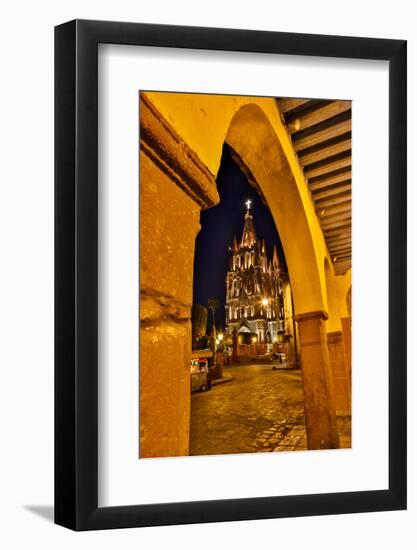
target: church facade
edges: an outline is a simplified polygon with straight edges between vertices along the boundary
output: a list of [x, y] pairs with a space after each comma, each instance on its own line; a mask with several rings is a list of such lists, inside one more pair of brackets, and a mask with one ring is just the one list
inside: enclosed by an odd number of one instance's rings
[[226, 302], [225, 306], [226, 334], [231, 337], [236, 330], [240, 344], [258, 343], [263, 344], [271, 344], [282, 340], [285, 333], [285, 310], [282, 275], [276, 247], [274, 245], [272, 260], [268, 259], [265, 242], [258, 239], [253, 220], [253, 216], [250, 209], [251, 201], [246, 202], [247, 208], [244, 219], [244, 227], [240, 243], [234, 238], [229, 261], [229, 268], [226, 278]]

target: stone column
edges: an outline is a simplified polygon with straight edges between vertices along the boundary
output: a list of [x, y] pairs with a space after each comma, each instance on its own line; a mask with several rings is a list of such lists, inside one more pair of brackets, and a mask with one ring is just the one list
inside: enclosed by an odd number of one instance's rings
[[347, 317], [341, 318], [342, 325], [343, 339], [347, 364], [348, 374], [348, 380], [350, 391], [352, 386], [351, 381], [351, 375], [352, 377], [351, 370], [351, 316]]
[[339, 447], [339, 439], [336, 420], [330, 363], [325, 326], [327, 315], [324, 311], [315, 311], [294, 316], [299, 328], [299, 340], [301, 352], [301, 362], [308, 449], [327, 449]]
[[140, 458], [187, 455], [189, 443], [190, 397], [191, 316], [195, 238], [200, 228], [200, 210], [216, 204], [218, 197], [215, 181], [212, 175], [163, 118], [145, 95], [141, 94], [140, 109], [140, 330]]
[[295, 351], [294, 339], [294, 335], [291, 334], [288, 339], [287, 344], [288, 353], [287, 354], [287, 364], [288, 368], [297, 368], [297, 359]]
[[327, 332], [327, 339], [333, 383], [336, 414], [341, 415], [351, 415], [351, 401], [349, 377], [349, 373], [345, 353], [345, 347], [343, 341], [343, 335], [341, 331]]

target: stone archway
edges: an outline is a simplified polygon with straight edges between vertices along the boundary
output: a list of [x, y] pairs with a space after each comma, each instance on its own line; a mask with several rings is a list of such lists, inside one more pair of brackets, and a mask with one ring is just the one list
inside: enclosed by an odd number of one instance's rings
[[237, 334], [244, 333], [248, 333], [252, 334], [252, 333], [249, 327], [243, 322], [242, 322], [237, 332], [239, 333]]
[[306, 424], [309, 449], [338, 447], [339, 443], [336, 421], [332, 379], [325, 323], [327, 316], [327, 304], [323, 282], [324, 264], [316, 259], [321, 255], [316, 249], [314, 235], [297, 183], [281, 144], [270, 122], [261, 108], [253, 103], [243, 106], [234, 114], [224, 140], [233, 149], [235, 159], [268, 204], [276, 225], [285, 254], [293, 294], [295, 318], [300, 332], [301, 356]]

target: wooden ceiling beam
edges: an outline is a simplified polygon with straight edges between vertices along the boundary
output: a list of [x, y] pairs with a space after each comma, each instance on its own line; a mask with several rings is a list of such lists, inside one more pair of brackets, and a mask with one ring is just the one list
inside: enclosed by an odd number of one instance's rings
[[352, 256], [352, 250], [350, 249], [343, 251], [340, 252], [336, 251], [329, 251], [329, 255], [333, 258], [337, 258], [346, 257], [351, 258]]
[[351, 251], [351, 246], [349, 245], [341, 245], [337, 247], [333, 247], [329, 248], [329, 251], [333, 254], [337, 253], [338, 254], [339, 254], [346, 251], [349, 252]]
[[309, 99], [289, 98], [285, 98], [281, 99], [277, 99], [280, 111], [283, 113], [285, 113], [294, 109], [301, 106], [310, 101]]
[[333, 236], [329, 236], [328, 238], [328, 242], [331, 242], [335, 240], [346, 239], [348, 238], [351, 239], [351, 231], [349, 230], [344, 230], [346, 231], [342, 231], [338, 234]]
[[330, 249], [329, 248], [329, 250], [330, 250]]
[[322, 166], [307, 170], [305, 168], [304, 172], [307, 178], [317, 177], [343, 168], [351, 167], [352, 160], [350, 155], [347, 157], [331, 162]]
[[343, 262], [343, 261], [347, 260], [351, 261], [351, 254], [347, 254], [347, 255], [340, 256], [336, 255], [334, 260], [333, 261]]
[[321, 222], [322, 230], [327, 231], [335, 229], [339, 229], [346, 226], [351, 224], [351, 218], [349, 217], [345, 217], [347, 218], [342, 218], [337, 221], [328, 222], [328, 223]]
[[324, 191], [316, 191], [312, 192], [313, 198], [316, 202], [325, 202], [326, 199], [334, 200], [338, 195], [342, 196], [351, 194], [352, 188], [352, 183], [346, 183], [342, 185], [334, 185], [328, 189]]
[[329, 227], [327, 226], [333, 225], [334, 221], [333, 220], [334, 217], [335, 222], [340, 223], [338, 224], [345, 222], [345, 221], [350, 223], [352, 216], [351, 212], [347, 212], [342, 214], [337, 214], [334, 216], [329, 216], [329, 218], [324, 218], [320, 220], [320, 224], [325, 231]]
[[320, 215], [320, 219], [321, 219], [338, 214], [339, 215], [343, 215], [346, 213], [351, 213], [351, 201], [349, 201], [342, 204], [337, 205], [328, 207], [329, 208], [322, 208], [318, 209]]
[[324, 121], [350, 110], [351, 108], [351, 101], [331, 101], [330, 103], [305, 114], [301, 113], [294, 118], [299, 122], [296, 124], [289, 124], [288, 129], [290, 133], [301, 131], [321, 123]]
[[341, 224], [349, 222], [350, 224], [351, 220], [351, 216], [349, 215], [345, 215], [343, 216], [336, 216], [330, 217], [327, 219], [320, 220], [320, 224], [324, 232], [325, 231], [330, 227], [333, 226], [337, 226], [337, 224]]
[[337, 257], [338, 258], [343, 257], [347, 257], [351, 258], [352, 254], [352, 250], [350, 249], [343, 251], [340, 252], [336, 251], [329, 251], [329, 255], [333, 258]]
[[340, 264], [347, 264], [348, 267], [351, 267], [351, 255], [350, 257], [342, 259], [337, 258], [337, 256], [335, 260], [332, 261], [337, 262], [337, 265], [338, 263], [341, 268], [343, 266]]
[[318, 162], [327, 158], [335, 155], [341, 153], [351, 150], [351, 139], [346, 139], [346, 140], [313, 152], [303, 155], [299, 155], [300, 164], [304, 167], [310, 164]]
[[351, 201], [351, 193], [349, 192], [347, 193], [341, 194], [325, 200], [323, 200], [317, 201], [313, 194], [313, 196], [316, 206], [317, 209], [325, 209], [329, 207], [337, 205], [344, 202]]
[[297, 152], [312, 146], [323, 141], [333, 138], [337, 136], [351, 131], [351, 119], [347, 120], [310, 134], [310, 135], [298, 139], [294, 139], [293, 144], [294, 148]]
[[334, 236], [343, 232], [350, 231], [351, 229], [351, 220], [344, 225], [344, 226], [329, 230], [330, 229], [324, 230], [323, 229], [324, 233], [325, 239], [330, 238]]
[[350, 236], [348, 237], [330, 240], [326, 240], [327, 246], [330, 247], [338, 246], [343, 245], [347, 245], [351, 246], [351, 240]]
[[322, 218], [320, 221], [321, 228], [325, 231], [330, 226], [328, 225], [332, 225], [336, 223], [343, 223], [352, 219], [352, 216], [350, 212], [349, 212], [345, 214], [337, 214], [334, 216], [330, 216], [327, 218]]
[[352, 174], [350, 170], [334, 176], [330, 176], [323, 179], [319, 181], [313, 183], [309, 183], [309, 186], [312, 191], [314, 191], [329, 187], [338, 183], [349, 181], [351, 180], [351, 176]]
[[339, 245], [338, 247], [328, 247], [329, 252], [333, 253], [332, 254], [336, 252], [340, 252], [340, 250], [352, 250], [351, 243], [347, 243], [343, 245]]

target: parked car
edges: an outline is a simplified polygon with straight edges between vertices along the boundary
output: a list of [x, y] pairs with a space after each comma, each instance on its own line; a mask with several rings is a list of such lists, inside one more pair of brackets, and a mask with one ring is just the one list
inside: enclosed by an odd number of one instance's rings
[[190, 374], [191, 372], [191, 391], [206, 391], [211, 389], [211, 383], [212, 377], [211, 377], [213, 353], [209, 350], [197, 350], [192, 352]]

